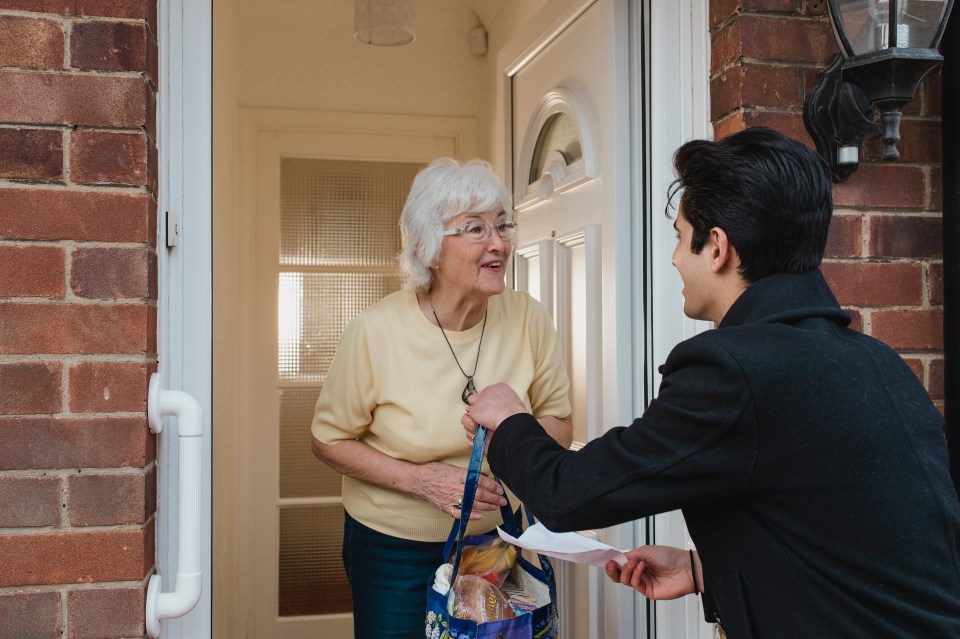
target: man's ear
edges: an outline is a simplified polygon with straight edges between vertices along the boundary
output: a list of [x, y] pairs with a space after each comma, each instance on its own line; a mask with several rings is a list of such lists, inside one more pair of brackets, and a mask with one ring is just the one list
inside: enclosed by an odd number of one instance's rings
[[709, 248], [712, 252], [711, 270], [716, 273], [720, 273], [729, 267], [735, 271], [739, 266], [740, 260], [735, 248], [730, 242], [726, 233], [721, 227], [714, 227], [710, 229]]

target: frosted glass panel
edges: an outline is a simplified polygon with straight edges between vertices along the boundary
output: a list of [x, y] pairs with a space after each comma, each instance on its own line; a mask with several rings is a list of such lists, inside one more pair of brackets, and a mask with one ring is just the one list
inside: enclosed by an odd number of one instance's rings
[[364, 309], [400, 287], [399, 277], [392, 275], [356, 273], [296, 273], [280, 272], [278, 308], [279, 375], [282, 380], [320, 382], [324, 379], [345, 325]]
[[565, 113], [558, 113], [549, 117], [544, 124], [539, 134], [532, 156], [528, 184], [532, 184], [541, 178], [549, 156], [553, 150], [563, 156], [565, 164], [569, 165], [582, 158], [582, 150], [575, 120]]
[[348, 613], [353, 609], [341, 559], [343, 509], [340, 502], [342, 476], [314, 457], [310, 447], [310, 426], [316, 401], [345, 326], [361, 311], [400, 287], [396, 258], [400, 250], [399, 215], [420, 164], [281, 159], [281, 233], [278, 278], [278, 337], [279, 453], [279, 587], [278, 614], [283, 617]]
[[342, 565], [341, 546], [343, 523], [343, 509], [340, 504], [306, 506], [280, 507], [279, 595], [278, 614], [282, 616], [314, 615], [350, 612], [353, 608], [348, 582]]
[[310, 446], [311, 436], [310, 430], [315, 404], [320, 390], [319, 386], [308, 389], [280, 389], [280, 466], [282, 470], [280, 477], [280, 498], [313, 497], [340, 497], [342, 475], [325, 464], [319, 462], [313, 454]]
[[280, 264], [287, 266], [335, 266], [344, 267], [367, 266], [392, 267], [401, 245], [398, 221], [413, 178], [422, 165], [418, 164], [374, 162], [352, 162], [293, 158], [281, 159], [281, 233]]

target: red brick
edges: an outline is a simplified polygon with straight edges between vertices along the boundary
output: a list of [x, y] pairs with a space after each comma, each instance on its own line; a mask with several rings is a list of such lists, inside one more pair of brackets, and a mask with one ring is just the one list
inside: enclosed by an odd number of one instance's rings
[[127, 637], [142, 637], [145, 631], [145, 588], [100, 588], [68, 591], [67, 599], [68, 638], [73, 639], [121, 639]]
[[850, 315], [851, 319], [850, 328], [862, 333], [864, 332], [864, 319], [862, 314], [859, 310], [850, 308], [843, 309]]
[[150, 434], [145, 416], [137, 418], [130, 417], [96, 418], [36, 418], [0, 417], [0, 470], [143, 467], [155, 458], [155, 437]]
[[741, 4], [741, 0], [711, 0], [709, 3], [709, 24], [711, 30], [733, 16], [740, 8]]
[[0, 403], [0, 413], [14, 415], [59, 413], [62, 409], [61, 394], [61, 364], [53, 362], [13, 362], [0, 364]]
[[38, 12], [68, 15], [150, 19], [151, 8], [154, 15], [152, 24], [155, 24], [156, 0], [0, 0], [0, 9]]
[[74, 68], [110, 71], [146, 71], [147, 62], [146, 58], [147, 34], [145, 24], [128, 23], [96, 20], [97, 21], [81, 21], [74, 23], [71, 35], [71, 63]]
[[148, 139], [147, 162], [147, 190], [156, 197], [158, 191], [159, 167], [158, 149], [152, 140]]
[[945, 394], [944, 359], [940, 358], [931, 361], [929, 367], [929, 378], [927, 384], [928, 391], [932, 399], [937, 400], [945, 400]]
[[918, 90], [919, 100], [917, 95], [910, 104], [919, 103], [920, 107], [919, 114], [926, 116], [940, 116], [942, 108], [942, 66], [939, 71], [926, 77], [921, 84]]
[[913, 372], [921, 383], [924, 383], [924, 363], [922, 359], [911, 357], [903, 357], [904, 361]]
[[862, 233], [861, 229], [862, 225], [861, 216], [854, 214], [836, 214], [832, 215], [825, 251], [825, 257], [856, 257], [861, 255]]
[[876, 311], [871, 314], [871, 334], [896, 350], [913, 351], [934, 351], [943, 349], [943, 313], [939, 310], [891, 310], [887, 311]]
[[712, 40], [711, 55], [711, 67], [714, 73], [718, 72], [741, 58], [777, 62], [799, 62], [823, 65], [833, 55], [839, 51], [828, 20], [822, 19], [792, 18], [744, 13], [716, 32]]
[[156, 268], [156, 256], [151, 249], [144, 248], [79, 248], [72, 253], [71, 286], [76, 295], [88, 298], [156, 298], [157, 273]]
[[148, 379], [151, 367], [145, 363], [129, 362], [82, 362], [69, 367], [69, 403], [70, 413], [142, 412], [146, 410]]
[[152, 206], [149, 196], [141, 193], [88, 192], [57, 189], [40, 189], [0, 188], [0, 238], [38, 240], [64, 240], [122, 242], [156, 242], [150, 233]]
[[44, 592], [14, 592], [0, 593], [0, 637], [12, 639], [47, 639], [60, 636], [62, 620], [60, 594], [54, 591]]
[[0, 564], [0, 587], [58, 584], [87, 583], [142, 580], [153, 565], [154, 547], [153, 523], [141, 530], [111, 530], [46, 534], [12, 535], [0, 535], [0, 556], [6, 558]]
[[63, 298], [65, 290], [65, 274], [64, 251], [62, 247], [48, 246], [32, 246], [0, 245], [0, 297], [36, 297]]
[[155, 141], [157, 140], [157, 127], [156, 122], [157, 112], [156, 91], [147, 86], [146, 95], [146, 120], [145, 127], [148, 137]]
[[801, 93], [803, 71], [793, 66], [775, 66], [744, 63], [723, 72], [711, 81], [711, 105], [712, 117], [716, 118], [741, 106], [758, 106], [784, 108], [790, 107], [799, 108], [803, 101]]
[[821, 264], [821, 270], [841, 305], [866, 306], [919, 306], [922, 302], [922, 267], [916, 263], [830, 262]]
[[142, 473], [104, 474], [81, 473], [68, 478], [68, 515], [71, 526], [107, 526], [144, 523], [155, 509], [155, 498], [148, 494], [147, 477]]
[[146, 40], [146, 66], [147, 78], [150, 82], [152, 90], [155, 91], [159, 88], [159, 46], [154, 32], [148, 30]]
[[95, 131], [77, 131], [72, 136], [70, 147], [70, 180], [77, 183], [90, 184], [120, 184], [141, 186], [147, 184], [147, 139], [144, 133], [111, 133]]
[[148, 307], [138, 304], [108, 305], [85, 305], [46, 303], [30, 304], [0, 302], [0, 353], [11, 354], [71, 353], [84, 354], [139, 354], [155, 352], [155, 338], [148, 332], [155, 331]]
[[150, 15], [150, 5], [153, 4], [155, 13], [156, 0], [110, 0], [74, 0], [76, 7], [76, 15], [140, 19], [148, 19]]
[[941, 263], [931, 263], [928, 267], [928, 279], [929, 303], [933, 305], [942, 305], [944, 302], [944, 269], [942, 261]]
[[818, 16], [827, 16], [827, 0], [710, 0], [709, 5], [710, 15], [709, 20], [711, 29], [734, 16], [736, 12], [740, 11], [744, 12], [783, 13], [791, 15]]
[[814, 144], [807, 133], [801, 114], [781, 111], [761, 110], [746, 107], [740, 115], [729, 124], [724, 121], [724, 128], [740, 125], [741, 129], [732, 129], [730, 133], [747, 127], [764, 126], [773, 129], [804, 144], [813, 150]]
[[25, 73], [0, 70], [0, 93], [4, 98], [0, 103], [0, 122], [59, 124], [137, 128], [146, 125], [146, 83], [142, 77], [117, 77], [60, 73]]
[[929, 179], [929, 187], [927, 200], [924, 209], [930, 211], [942, 212], [943, 208], [943, 172], [937, 167], [927, 167]]
[[942, 221], [937, 218], [903, 215], [877, 215], [868, 217], [869, 234], [868, 251], [869, 256], [892, 257], [938, 257], [942, 255]]
[[6, 15], [1, 15], [0, 20], [0, 67], [41, 68], [63, 68], [64, 58], [64, 34], [60, 24], [52, 20]]
[[714, 139], [718, 140], [733, 134], [742, 130], [747, 126], [745, 120], [745, 110], [739, 109], [724, 116], [712, 122], [713, 132]]
[[[0, 477], [0, 528], [9, 528], [54, 526], [59, 524], [61, 507], [60, 492], [60, 479], [51, 477]], [[0, 637], [5, 636], [0, 632]]]
[[712, 35], [711, 40], [711, 74], [717, 74], [727, 67], [734, 64], [741, 59], [743, 52], [743, 36], [742, 32], [743, 24], [742, 17], [734, 17], [730, 21]]
[[798, 15], [827, 15], [827, 4], [825, 0], [742, 0], [741, 3], [744, 11], [777, 12]]
[[44, 129], [0, 128], [0, 178], [42, 180], [60, 180], [63, 174], [63, 152], [62, 135], [60, 131]]
[[838, 206], [852, 206], [876, 208], [921, 208], [926, 199], [926, 184], [923, 169], [917, 166], [911, 166], [894, 163], [861, 163], [858, 169], [845, 182], [834, 185], [834, 203]]

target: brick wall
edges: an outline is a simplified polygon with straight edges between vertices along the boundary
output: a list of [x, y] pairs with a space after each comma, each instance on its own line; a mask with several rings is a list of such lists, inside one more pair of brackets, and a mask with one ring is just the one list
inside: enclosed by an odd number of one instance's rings
[[155, 120], [157, 55], [156, 0], [0, 0], [0, 639], [44, 637], [138, 637], [144, 634], [144, 592], [154, 558], [155, 443], [146, 426], [145, 411], [148, 375], [156, 368], [156, 172]]
[[[842, 306], [851, 314], [857, 328], [888, 343], [899, 352], [923, 382], [942, 412], [943, 408], [943, 283], [939, 106], [940, 75], [928, 77], [904, 112], [898, 161], [883, 161], [880, 140], [865, 141], [860, 168], [845, 182], [834, 186], [835, 209], [823, 271]], [[803, 102], [828, 60], [839, 51], [830, 24], [826, 0], [710, 0], [712, 54], [711, 105], [715, 136], [719, 138], [748, 126], [766, 125], [815, 147], [805, 129], [802, 116]]]

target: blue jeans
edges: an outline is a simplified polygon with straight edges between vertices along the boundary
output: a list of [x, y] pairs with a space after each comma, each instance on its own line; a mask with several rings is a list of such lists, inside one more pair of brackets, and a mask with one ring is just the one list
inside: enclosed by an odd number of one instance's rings
[[422, 542], [393, 537], [368, 528], [345, 513], [342, 556], [353, 599], [354, 639], [394, 638], [399, 639], [423, 639], [425, 632], [426, 594], [430, 577], [443, 562], [443, 542]]

